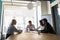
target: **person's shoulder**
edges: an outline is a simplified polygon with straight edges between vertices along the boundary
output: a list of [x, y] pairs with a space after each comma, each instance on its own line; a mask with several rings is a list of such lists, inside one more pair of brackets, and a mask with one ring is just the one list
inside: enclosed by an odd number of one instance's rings
[[9, 28], [13, 28], [13, 25], [9, 25]]
[[27, 26], [29, 26], [28, 24]]
[[11, 27], [11, 25], [8, 26]]
[[8, 29], [11, 29], [12, 27], [12, 25], [10, 25], [9, 24]]
[[48, 22], [47, 25], [51, 26], [50, 22], [49, 24]]
[[51, 23], [47, 22], [48, 25], [51, 25], [49, 24]]

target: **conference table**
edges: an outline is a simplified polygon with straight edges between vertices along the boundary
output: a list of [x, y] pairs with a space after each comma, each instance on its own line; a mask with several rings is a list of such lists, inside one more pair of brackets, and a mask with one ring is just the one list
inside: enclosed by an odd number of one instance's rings
[[40, 33], [40, 34], [39, 36], [37, 32], [24, 32], [20, 34], [15, 34], [10, 36], [7, 40], [60, 40], [60, 37], [58, 35], [46, 33]]

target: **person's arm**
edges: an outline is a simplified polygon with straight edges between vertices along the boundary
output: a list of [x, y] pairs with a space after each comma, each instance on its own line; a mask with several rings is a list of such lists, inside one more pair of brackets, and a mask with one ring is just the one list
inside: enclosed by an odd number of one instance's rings
[[14, 26], [13, 29], [15, 32], [19, 32]]
[[40, 26], [36, 28], [36, 31], [38, 31], [41, 27]]
[[17, 32], [18, 32], [18, 34], [22, 33], [22, 30], [17, 30], [14, 26], [14, 31]]
[[35, 26], [33, 25], [34, 30], [35, 30]]
[[26, 31], [28, 31], [28, 26], [27, 24]]
[[39, 27], [41, 26], [37, 27], [37, 29], [41, 28]]

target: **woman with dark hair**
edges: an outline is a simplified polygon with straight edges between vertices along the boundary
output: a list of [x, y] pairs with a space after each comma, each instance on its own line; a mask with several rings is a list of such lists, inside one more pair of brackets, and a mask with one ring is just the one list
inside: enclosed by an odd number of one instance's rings
[[45, 29], [44, 22], [43, 23], [41, 19], [40, 22], [39, 20], [40, 25], [36, 30], [40, 36], [40, 32], [43, 33], [45, 33]]
[[46, 32], [49, 33], [55, 34], [55, 32], [52, 26], [51, 27], [51, 23], [50, 25], [46, 18], [45, 18], [41, 20], [44, 21], [45, 24], [44, 25], [46, 29]]
[[44, 33], [48, 33], [55, 34], [55, 32], [51, 25], [49, 23], [45, 17], [44, 19], [43, 19], [39, 21], [41, 26], [37, 28], [39, 29], [40, 27], [40, 30], [37, 30], [39, 35], [41, 33], [39, 32]]
[[16, 21], [17, 20], [13, 19], [9, 27], [8, 28], [6, 36], [6, 39], [11, 35], [15, 34], [13, 33], [16, 32], [21, 33], [23, 31], [21, 30], [17, 30], [14, 25], [16, 25]]

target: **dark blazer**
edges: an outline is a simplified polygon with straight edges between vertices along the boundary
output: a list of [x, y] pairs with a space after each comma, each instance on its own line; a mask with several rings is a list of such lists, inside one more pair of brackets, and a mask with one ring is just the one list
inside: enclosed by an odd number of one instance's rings
[[44, 32], [55, 34], [55, 32], [52, 26], [47, 22], [44, 30], [46, 31]]
[[55, 32], [52, 26], [47, 22], [44, 29], [45, 30], [41, 30], [42, 33], [48, 33], [55, 34]]

